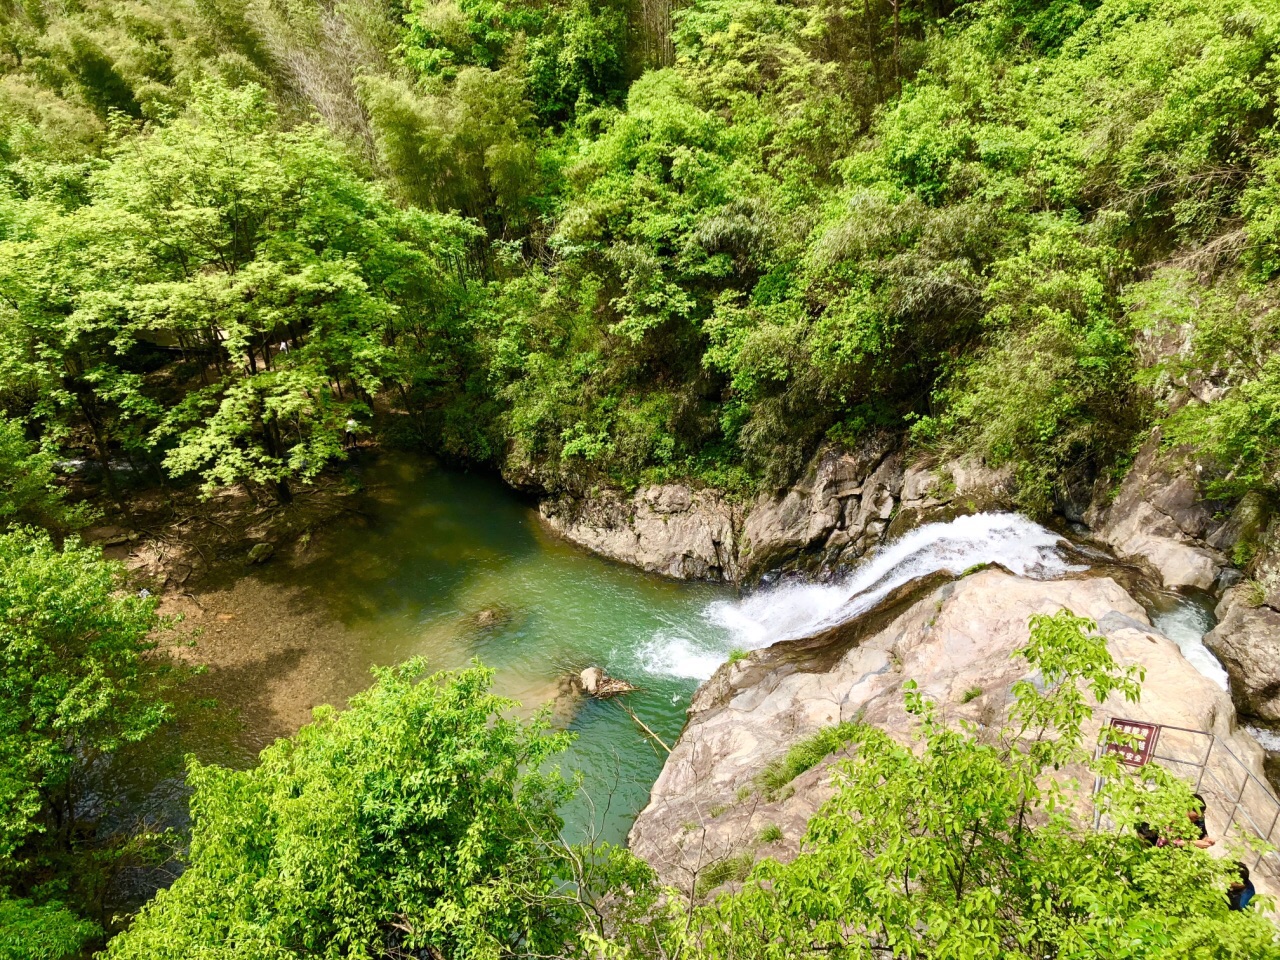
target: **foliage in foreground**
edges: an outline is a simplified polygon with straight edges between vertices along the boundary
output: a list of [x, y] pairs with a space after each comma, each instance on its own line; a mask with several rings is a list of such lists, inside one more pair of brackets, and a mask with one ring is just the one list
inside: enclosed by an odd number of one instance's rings
[[[569, 735], [548, 733], [543, 719], [527, 723], [501, 716], [514, 705], [488, 692], [493, 673], [480, 667], [422, 678], [423, 662], [411, 660], [400, 668], [378, 671], [376, 684], [341, 713], [325, 707], [296, 736], [269, 747], [253, 770], [237, 771], [191, 762], [193, 835], [187, 870], [140, 913], [130, 929], [113, 940], [106, 955], [114, 960], [210, 957], [495, 957], [556, 954], [575, 939], [594, 880], [590, 867], [577, 870], [559, 838], [559, 808], [573, 789], [548, 762], [567, 746]], [[634, 864], [622, 866], [641, 879], [646, 872]], [[579, 887], [576, 895], [564, 890], [570, 879]]]
[[790, 863], [733, 858], [714, 877], [746, 882], [706, 904], [657, 887], [652, 872], [621, 851], [571, 848], [560, 842], [557, 808], [572, 789], [549, 764], [568, 737], [500, 716], [511, 704], [488, 693], [492, 673], [479, 668], [419, 680], [420, 662], [387, 672], [343, 714], [324, 707], [296, 737], [267, 749], [257, 769], [241, 772], [192, 764], [194, 834], [188, 870], [109, 945], [112, 960], [193, 957], [665, 957], [698, 960], [739, 957], [958, 958], [1169, 960], [1275, 960], [1280, 952], [1262, 907], [1230, 913], [1224, 897], [1233, 867], [1193, 847], [1149, 847], [1126, 828], [1145, 820], [1170, 839], [1190, 837], [1188, 786], [1152, 766], [1133, 776], [1110, 757], [1098, 763], [1109, 783], [1100, 800], [1117, 829], [1093, 833], [1077, 786], [1047, 775], [1070, 767], [1087, 772], [1090, 700], [1138, 697], [1140, 672], [1117, 667], [1091, 622], [1065, 612], [1033, 620], [1030, 643], [1017, 654], [1043, 683], [1019, 682], [1010, 722], [998, 732], [950, 726], [909, 686], [908, 708], [920, 721], [918, 744], [902, 745], [873, 728], [855, 730], [851, 758], [837, 764], [837, 794], [811, 822], [801, 854]]
[[801, 854], [788, 864], [762, 860], [741, 888], [689, 913], [677, 908], [664, 935], [673, 954], [693, 958], [974, 958], [999, 957], [1011, 960], [1184, 960], [1269, 960], [1280, 956], [1275, 930], [1260, 906], [1239, 914], [1228, 911], [1225, 891], [1234, 874], [1232, 863], [1190, 846], [1150, 847], [1126, 828], [1147, 821], [1169, 839], [1196, 837], [1186, 816], [1193, 803], [1188, 786], [1154, 765], [1133, 776], [1110, 755], [1094, 768], [1109, 777], [1100, 801], [1119, 831], [1092, 832], [1079, 785], [1047, 776], [1072, 766], [1086, 773], [1093, 754], [1083, 735], [1096, 703], [1113, 694], [1133, 701], [1139, 696], [1139, 671], [1117, 667], [1091, 622], [1065, 612], [1033, 618], [1030, 643], [1016, 654], [1044, 686], [1021, 680], [1009, 721], [999, 732], [949, 724], [909, 685], [907, 706], [920, 722], [917, 743], [902, 745], [877, 729], [861, 728], [852, 758], [836, 765], [837, 793], [810, 823]]
[[[107, 861], [95, 862], [91, 833], [86, 835], [85, 804], [94, 777], [121, 747], [147, 738], [168, 715], [153, 687], [153, 670], [144, 659], [156, 621], [155, 600], [120, 594], [123, 574], [118, 565], [103, 561], [100, 551], [69, 539], [59, 550], [45, 533], [19, 529], [0, 535], [0, 911], [4, 918], [0, 950], [33, 950], [40, 956], [57, 957], [97, 933], [97, 928], [63, 907], [58, 897], [75, 902], [91, 901], [93, 879]], [[24, 896], [6, 900], [6, 887]]]

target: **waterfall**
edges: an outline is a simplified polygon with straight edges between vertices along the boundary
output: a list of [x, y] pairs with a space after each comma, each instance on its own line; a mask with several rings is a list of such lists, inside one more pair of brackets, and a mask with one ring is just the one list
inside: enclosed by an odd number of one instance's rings
[[823, 584], [791, 582], [765, 587], [739, 600], [720, 600], [710, 603], [702, 615], [712, 629], [697, 637], [679, 631], [660, 632], [639, 651], [640, 667], [653, 674], [704, 680], [736, 649], [751, 650], [782, 640], [803, 637], [854, 618], [873, 607], [898, 586], [939, 571], [957, 575], [976, 565], [997, 563], [1020, 575], [1049, 579], [1086, 568], [1066, 562], [1060, 550], [1065, 541], [1056, 534], [1016, 513], [984, 513], [921, 526], [882, 548], [837, 581]]

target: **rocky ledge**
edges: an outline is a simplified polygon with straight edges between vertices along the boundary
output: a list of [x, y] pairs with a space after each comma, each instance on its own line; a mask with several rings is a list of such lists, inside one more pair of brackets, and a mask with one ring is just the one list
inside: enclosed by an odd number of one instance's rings
[[[1154, 630], [1138, 602], [1113, 579], [1101, 577], [1043, 582], [991, 568], [954, 582], [923, 581], [884, 602], [875, 611], [807, 640], [781, 642], [724, 667], [695, 694], [685, 729], [630, 834], [631, 849], [651, 863], [665, 881], [693, 895], [709, 867], [728, 858], [789, 857], [795, 854], [808, 820], [830, 795], [831, 757], [801, 775], [777, 796], [766, 796], [759, 784], [761, 772], [795, 743], [834, 723], [861, 719], [905, 739], [915, 727], [903, 704], [903, 683], [912, 678], [946, 716], [991, 727], [999, 724], [1011, 701], [1011, 685], [1025, 675], [1010, 654], [1027, 641], [1029, 617], [1066, 608], [1095, 620], [1121, 665], [1142, 664], [1146, 672], [1141, 703], [1108, 702], [1095, 711], [1094, 729], [1111, 714], [1215, 733], [1263, 780], [1262, 749], [1238, 727], [1230, 697], [1186, 662], [1175, 643]], [[1211, 807], [1210, 828], [1221, 832], [1229, 801], [1204, 788]], [[1249, 798], [1260, 820], [1271, 794]], [[1215, 770], [1226, 782], [1240, 782], [1240, 775], [1222, 767]], [[782, 838], [761, 842], [762, 830], [779, 827]], [[1268, 807], [1261, 822], [1269, 824], [1275, 809]]]
[[926, 521], [1012, 505], [1012, 473], [993, 470], [971, 460], [905, 465], [901, 452], [890, 440], [876, 439], [854, 450], [826, 448], [813, 460], [803, 477], [788, 490], [761, 495], [749, 504], [739, 504], [717, 492], [675, 484], [643, 487], [630, 497], [609, 489], [589, 498], [567, 498], [544, 501], [539, 512], [552, 531], [592, 551], [645, 570], [679, 578], [750, 582], [769, 571], [800, 571], [821, 574], [859, 559], [880, 543]]

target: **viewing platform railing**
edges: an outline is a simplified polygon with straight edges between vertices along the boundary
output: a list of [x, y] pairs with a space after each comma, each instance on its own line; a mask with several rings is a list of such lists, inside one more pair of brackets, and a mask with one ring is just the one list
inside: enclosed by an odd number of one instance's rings
[[[1136, 766], [1155, 761], [1193, 785], [1193, 791], [1201, 794], [1206, 800], [1206, 824], [1211, 836], [1221, 841], [1234, 839], [1261, 840], [1274, 848], [1278, 846], [1276, 836], [1280, 820], [1280, 802], [1269, 785], [1256, 775], [1226, 742], [1209, 732], [1178, 727], [1144, 723], [1111, 717], [1109, 725], [1128, 730], [1139, 728], [1145, 731], [1145, 742], [1141, 748], [1120, 750], [1126, 763]], [[1263, 849], [1254, 854], [1250, 870], [1262, 870], [1280, 880], [1280, 851]], [[1100, 826], [1102, 810], [1095, 810], [1095, 830]], [[1103, 782], [1100, 777], [1095, 783], [1094, 795], [1101, 790]]]

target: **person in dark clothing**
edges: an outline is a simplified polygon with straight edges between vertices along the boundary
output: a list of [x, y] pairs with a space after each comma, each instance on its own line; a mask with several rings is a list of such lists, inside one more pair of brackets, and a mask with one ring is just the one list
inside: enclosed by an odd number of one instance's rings
[[[1188, 817], [1197, 828], [1199, 832], [1199, 837], [1191, 842], [1198, 847], [1204, 849], [1214, 845], [1215, 841], [1209, 838], [1205, 815], [1207, 808], [1206, 802], [1202, 795], [1194, 792], [1193, 797], [1195, 804], [1188, 813]], [[1186, 841], [1174, 841], [1178, 846], [1184, 845]]]
[[1230, 911], [1241, 911], [1245, 909], [1255, 894], [1256, 889], [1250, 878], [1250, 873], [1247, 866], [1237, 860], [1236, 865], [1238, 871], [1239, 879], [1228, 888], [1227, 895]]
[[1206, 849], [1214, 845], [1215, 841], [1209, 837], [1205, 818], [1206, 802], [1202, 795], [1193, 793], [1194, 804], [1187, 814], [1188, 818], [1198, 830], [1199, 836], [1194, 840], [1169, 839], [1160, 835], [1149, 823], [1143, 822], [1135, 826], [1135, 833], [1150, 846], [1161, 847], [1168, 845], [1183, 847], [1189, 843], [1201, 849]]
[[1135, 832], [1147, 845], [1153, 847], [1162, 845], [1159, 833], [1151, 827], [1149, 823], [1143, 822], [1135, 825]]

